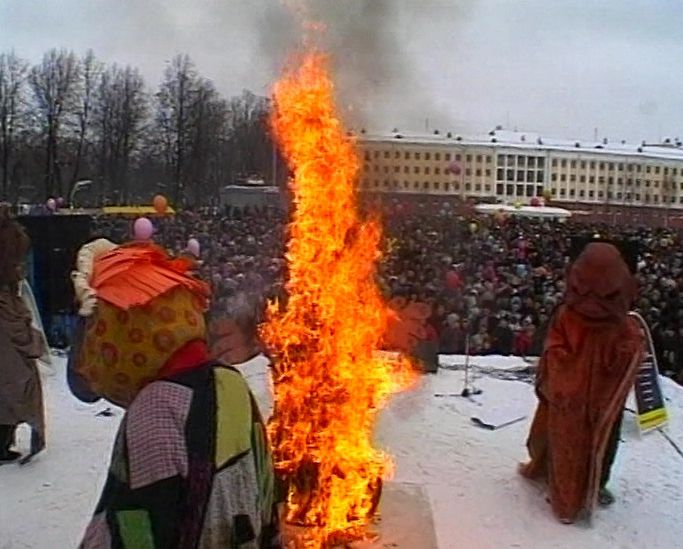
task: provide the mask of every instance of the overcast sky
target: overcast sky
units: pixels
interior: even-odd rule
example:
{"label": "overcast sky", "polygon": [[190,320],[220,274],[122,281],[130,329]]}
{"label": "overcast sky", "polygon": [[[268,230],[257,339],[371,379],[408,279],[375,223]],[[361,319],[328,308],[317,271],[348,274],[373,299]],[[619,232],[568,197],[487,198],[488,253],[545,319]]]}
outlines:
{"label": "overcast sky", "polygon": [[[485,133],[497,124],[567,138],[592,138],[596,127],[600,137],[636,141],[683,134],[683,2],[676,0],[306,0],[316,16],[325,19],[345,114],[375,130],[390,130],[394,128],[424,130],[426,118],[431,128],[467,133]],[[266,95],[288,52],[293,51],[301,34],[290,10],[283,7],[283,0],[0,0],[0,50],[12,49],[34,63],[51,47],[68,47],[81,54],[91,47],[101,60],[140,67],[150,86],[157,86],[166,61],[179,52],[189,53],[203,75],[209,78],[228,96],[247,88]]]}

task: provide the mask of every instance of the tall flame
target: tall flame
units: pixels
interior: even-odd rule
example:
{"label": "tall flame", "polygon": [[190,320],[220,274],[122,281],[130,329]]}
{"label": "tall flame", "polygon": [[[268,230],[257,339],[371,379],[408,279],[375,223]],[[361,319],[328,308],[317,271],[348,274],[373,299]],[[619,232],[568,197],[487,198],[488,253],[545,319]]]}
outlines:
{"label": "tall flame", "polygon": [[376,355],[390,315],[374,282],[382,229],[376,221],[359,219],[355,186],[359,165],[353,142],[346,135],[336,113],[326,55],[314,52],[304,56],[298,69],[287,72],[274,88],[274,108],[270,122],[293,174],[290,184],[294,200],[287,254],[289,269],[286,304],[271,305],[261,335],[276,357],[274,416],[269,428],[277,470],[288,482],[288,522],[311,526],[318,545],[331,544],[339,535],[353,537],[362,532],[378,501],[382,478],[391,473],[390,457],[372,446],[372,433],[377,414],[389,395],[406,382],[403,368]]}

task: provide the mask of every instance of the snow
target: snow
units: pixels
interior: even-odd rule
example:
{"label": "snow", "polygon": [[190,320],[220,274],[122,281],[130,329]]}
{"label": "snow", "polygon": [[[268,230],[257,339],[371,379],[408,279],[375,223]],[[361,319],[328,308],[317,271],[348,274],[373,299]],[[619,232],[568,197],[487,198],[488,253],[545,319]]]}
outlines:
{"label": "snow", "polygon": [[[483,392],[469,399],[456,396],[434,396],[459,394],[463,387],[463,371],[442,369],[436,374],[423,376],[412,390],[395,396],[379,421],[377,442],[394,456],[396,464],[395,485],[420,487],[429,501],[439,549],[470,547],[478,549],[513,547],[553,549],[576,548],[669,548],[680,546],[683,526],[678,516],[683,506],[683,459],[659,431],[639,437],[633,414],[626,413],[621,446],[613,472],[612,487],[618,501],[609,509],[598,509],[591,524],[561,525],[552,517],[543,488],[516,475],[516,464],[527,457],[524,444],[536,401],[531,384],[495,377],[528,367],[527,363],[518,358],[476,357],[471,360],[474,386]],[[106,473],[110,451],[122,411],[104,403],[82,405],[70,395],[65,383],[63,359],[55,359],[52,368],[43,372],[49,431],[48,449],[27,466],[7,465],[0,467],[0,485],[4,499],[0,507],[0,549],[43,549],[76,547],[97,501]],[[670,417],[668,436],[683,448],[683,389],[665,378],[662,382]],[[270,407],[266,358],[260,356],[241,367],[260,402]],[[491,432],[472,425],[471,416],[526,416],[525,420]],[[442,357],[442,364],[454,368],[466,362],[462,356]],[[20,436],[21,450],[29,446],[25,429]],[[110,406],[114,416],[106,417],[95,415]],[[392,532],[392,539],[403,539],[398,533]],[[394,504],[392,512],[401,512]]]}

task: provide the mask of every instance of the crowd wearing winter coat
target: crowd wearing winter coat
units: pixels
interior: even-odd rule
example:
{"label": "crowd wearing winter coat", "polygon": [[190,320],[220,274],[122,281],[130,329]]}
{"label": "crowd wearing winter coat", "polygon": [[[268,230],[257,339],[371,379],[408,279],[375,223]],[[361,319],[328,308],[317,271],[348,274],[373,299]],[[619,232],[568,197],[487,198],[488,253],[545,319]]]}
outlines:
{"label": "crowd wearing winter coat", "polygon": [[[573,237],[582,234],[598,234],[602,237],[634,242],[638,250],[639,298],[635,306],[651,326],[662,371],[683,382],[683,310],[680,306],[680,293],[683,288],[683,251],[679,232],[661,229],[635,229],[523,218],[486,218],[459,216],[446,207],[438,208],[424,204],[410,208],[388,208],[383,211],[385,234],[383,258],[378,271],[378,282],[388,297],[402,296],[431,304],[428,337],[437,342],[441,353],[538,355],[541,351],[546,324],[564,294],[564,277]],[[286,271],[284,256],[286,236],[286,217],[277,209],[238,210],[207,209],[158,219],[155,239],[176,254],[185,251],[189,237],[200,242],[201,276],[212,283],[216,302],[244,292],[263,300],[282,295]],[[130,234],[131,220],[102,217],[97,222],[99,232],[117,241],[125,240]]]}

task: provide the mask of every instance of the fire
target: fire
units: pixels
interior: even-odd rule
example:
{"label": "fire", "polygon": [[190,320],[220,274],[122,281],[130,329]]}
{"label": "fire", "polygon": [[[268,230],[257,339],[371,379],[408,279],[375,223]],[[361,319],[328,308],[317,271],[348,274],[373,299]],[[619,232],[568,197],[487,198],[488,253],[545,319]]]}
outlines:
{"label": "fire", "polygon": [[315,545],[329,545],[341,538],[352,538],[361,535],[379,500],[382,479],[391,473],[392,464],[388,455],[372,447],[372,434],[377,415],[391,393],[404,386],[410,375],[404,363],[392,363],[377,354],[390,314],[374,281],[382,231],[377,220],[362,220],[358,214],[355,185],[359,168],[356,151],[336,114],[326,55],[319,53],[305,54],[298,69],[290,71],[275,85],[271,125],[293,174],[290,184],[294,204],[287,251],[289,274],[286,304],[271,304],[261,336],[275,355],[275,414],[269,428],[277,470],[288,482],[287,521],[311,527]]}

